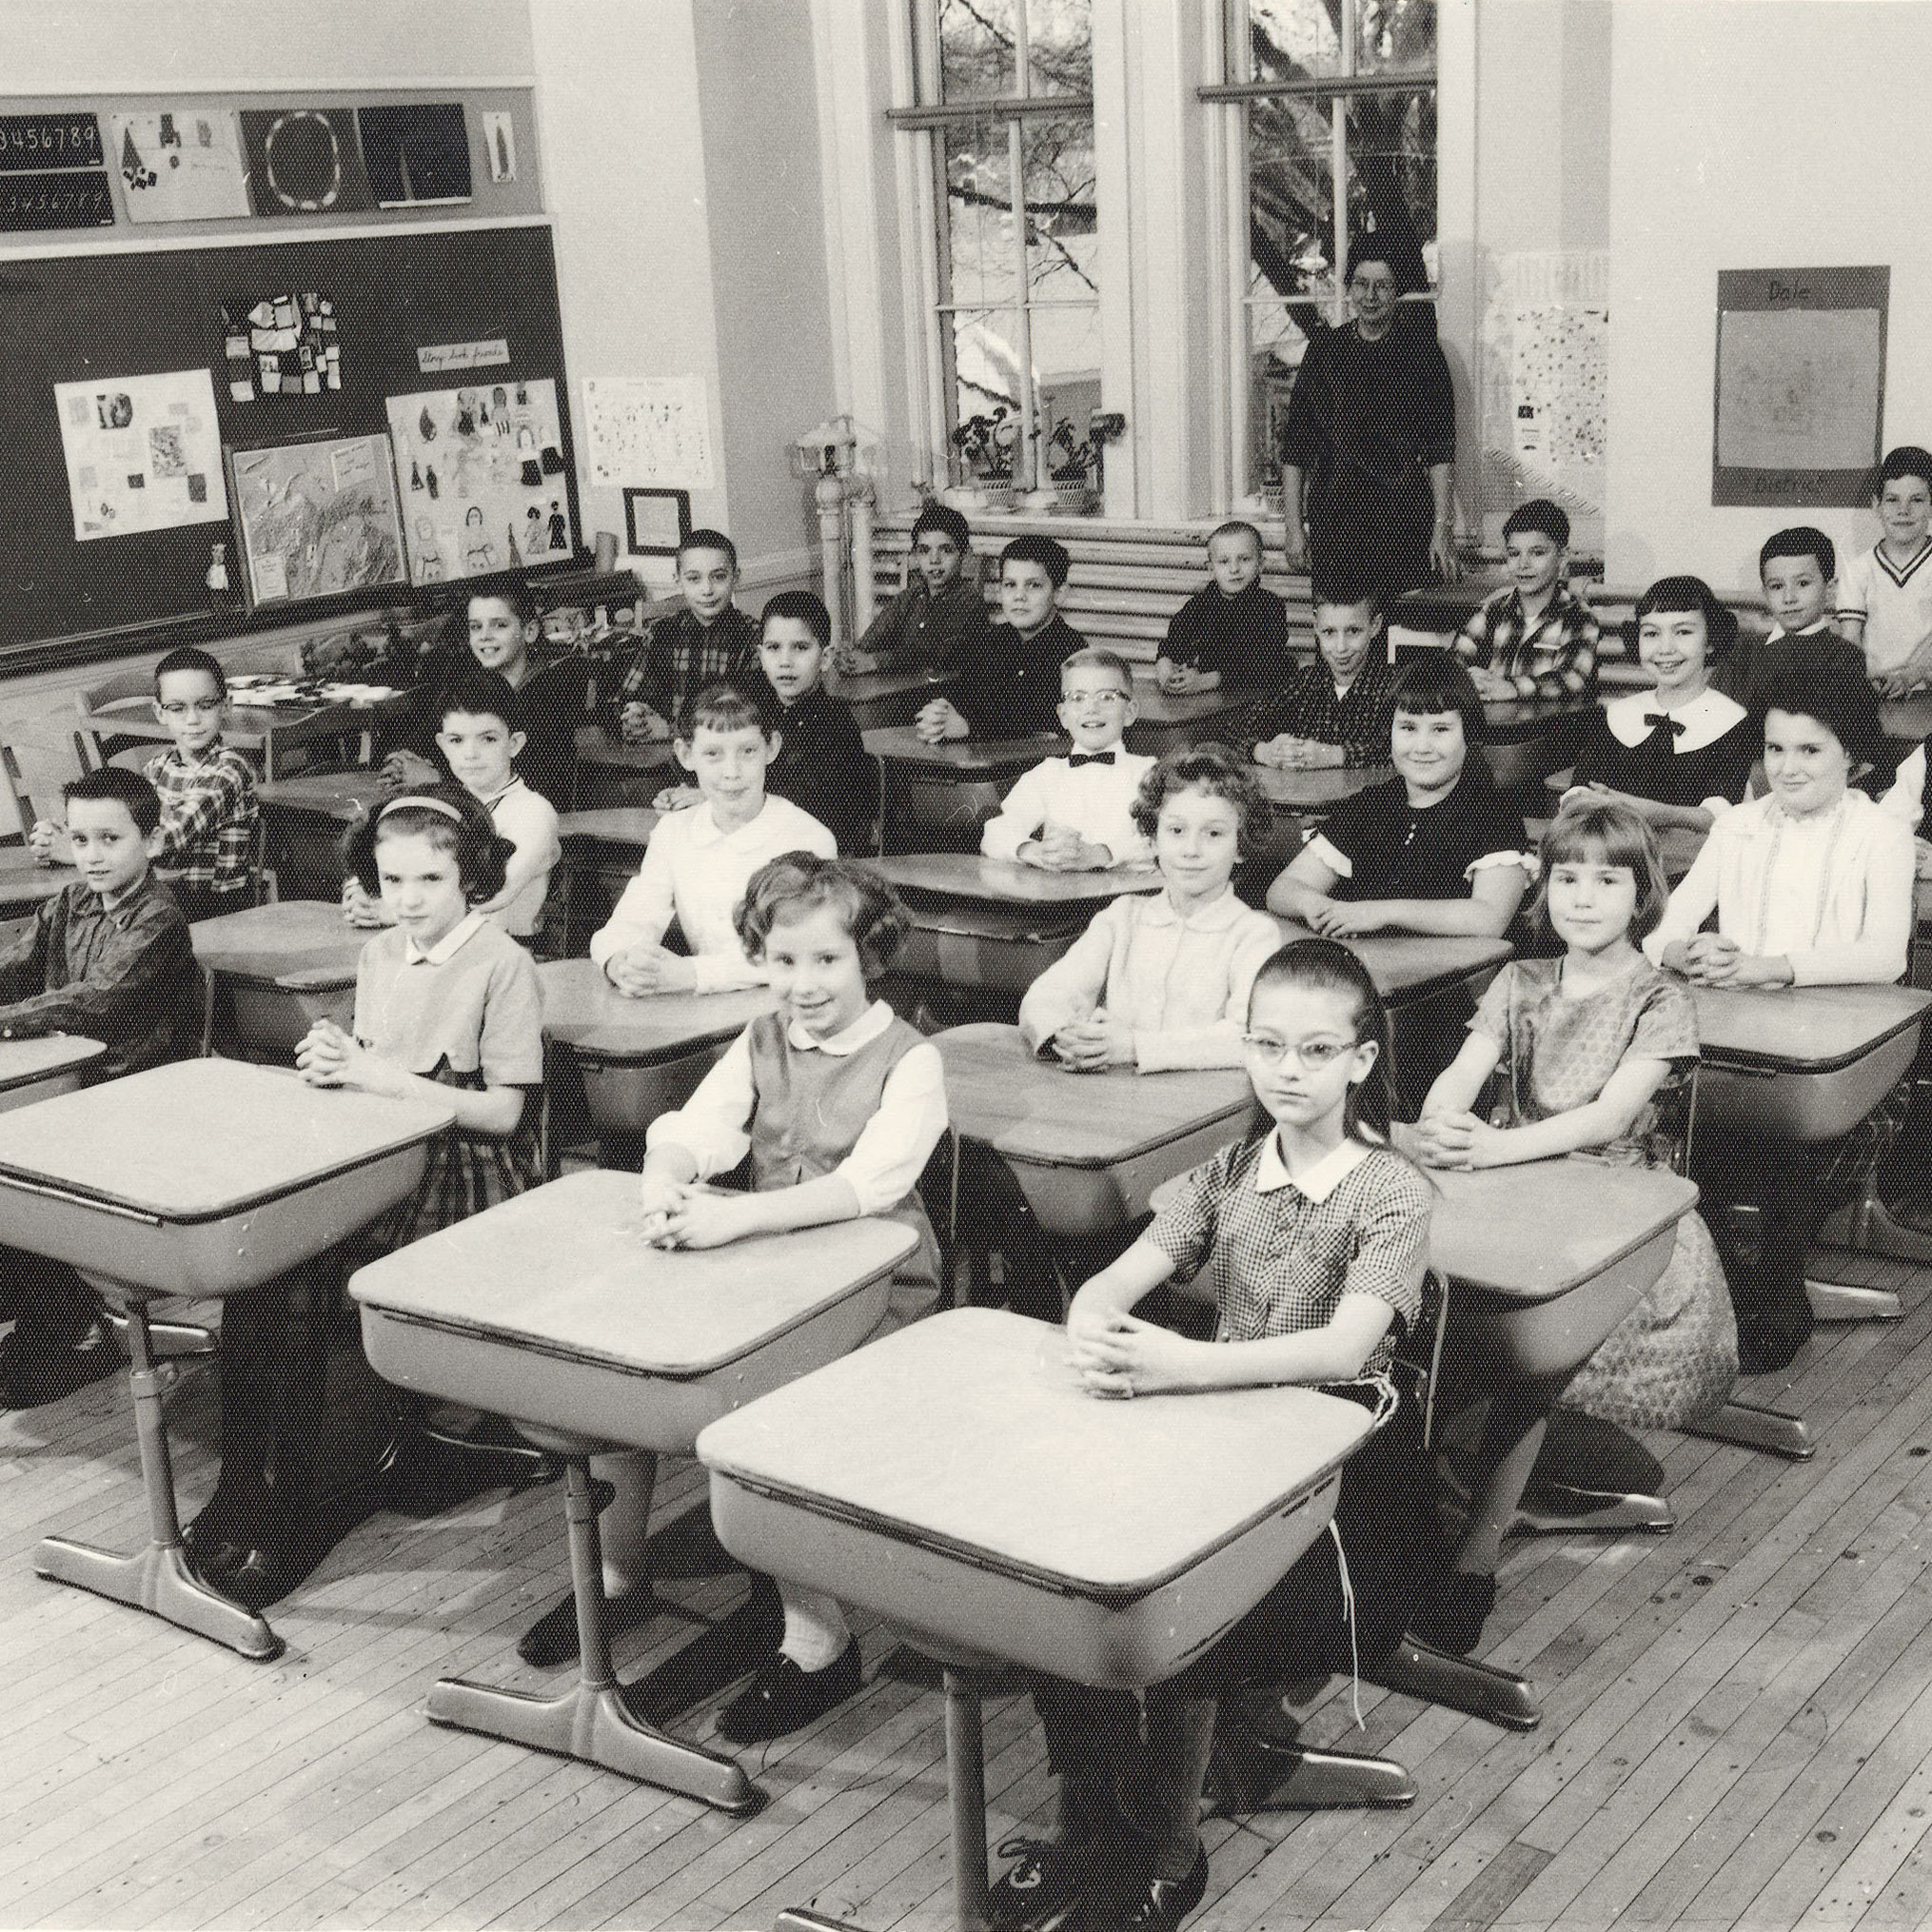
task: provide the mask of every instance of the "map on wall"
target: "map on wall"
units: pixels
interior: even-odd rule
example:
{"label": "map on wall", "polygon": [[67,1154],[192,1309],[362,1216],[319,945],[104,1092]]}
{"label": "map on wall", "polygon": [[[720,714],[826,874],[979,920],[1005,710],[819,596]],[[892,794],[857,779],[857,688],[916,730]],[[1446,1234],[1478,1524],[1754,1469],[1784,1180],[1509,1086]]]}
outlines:
{"label": "map on wall", "polygon": [[1888,269],[1857,267],[1720,272],[1718,291],[1712,503],[1721,505],[1850,506],[1867,501],[1870,470],[1882,452]]}
{"label": "map on wall", "polygon": [[398,501],[386,440],[380,434],[231,453],[230,463],[243,561],[251,605],[395,585],[405,582]]}

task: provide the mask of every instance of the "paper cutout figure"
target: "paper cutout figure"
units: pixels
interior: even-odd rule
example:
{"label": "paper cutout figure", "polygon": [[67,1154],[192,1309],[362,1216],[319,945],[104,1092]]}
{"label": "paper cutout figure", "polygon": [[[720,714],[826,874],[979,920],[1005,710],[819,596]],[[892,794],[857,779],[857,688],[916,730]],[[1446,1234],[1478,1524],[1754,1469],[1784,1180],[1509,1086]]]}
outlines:
{"label": "paper cutout figure", "polygon": [[549,524],[550,539],[549,547],[552,551],[567,550],[569,546],[567,521],[557,500],[552,499]]}
{"label": "paper cutout figure", "polygon": [[428,495],[433,500],[437,499],[439,492],[439,483],[436,470],[433,465],[426,468],[425,473],[425,483]]}
{"label": "paper cutout figure", "polygon": [[485,111],[483,115],[485,148],[493,183],[514,182],[517,177],[515,136],[511,113],[505,111]]}

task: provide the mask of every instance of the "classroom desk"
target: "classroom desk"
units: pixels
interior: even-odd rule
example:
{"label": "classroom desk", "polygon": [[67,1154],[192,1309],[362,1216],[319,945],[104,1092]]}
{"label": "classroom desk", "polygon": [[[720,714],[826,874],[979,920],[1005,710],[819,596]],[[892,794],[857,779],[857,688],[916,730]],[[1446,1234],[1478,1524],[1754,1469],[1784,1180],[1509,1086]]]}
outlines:
{"label": "classroom desk", "polygon": [[1902,699],[1883,699],[1880,706],[1881,727],[1886,737],[1904,741],[1913,748],[1932,735],[1932,691],[1920,691]]}
{"label": "classroom desk", "polygon": [[195,955],[210,977],[210,999],[224,987],[230,995],[236,1036],[244,1049],[286,1063],[316,1019],[329,1016],[346,1029],[351,1027],[358,960],[374,931],[349,925],[339,903],[314,900],[285,900],[196,922],[189,928]]}
{"label": "classroom desk", "polygon": [[906,897],[916,921],[896,967],[905,976],[976,991],[994,990],[1020,996],[1045,969],[1063,955],[1099,909],[1115,897],[1160,890],[1161,877],[1152,866],[1064,873],[962,853],[890,856],[870,863]]}
{"label": "classroom desk", "polygon": [[[696,1448],[711,1473],[712,1514],[721,1542],[740,1560],[876,1611],[945,1666],[956,1924],[981,1929],[989,1911],[978,1668],[1007,1661],[1090,1685],[1139,1686],[1171,1677],[1269,1591],[1331,1519],[1344,1464],[1370,1432],[1366,1410],[1313,1390],[1279,1387],[1111,1402],[1086,1396],[1065,1364],[1063,1332],[1006,1312],[974,1309],[944,1311],[804,1377],[705,1429]],[[826,1924],[814,1916],[786,1914],[779,1924]]]}
{"label": "classroom desk", "polygon": [[977,849],[982,823],[996,813],[1007,790],[1021,773],[1063,749],[1065,740],[1053,735],[1015,739],[964,739],[927,745],[911,726],[889,726],[863,732],[864,750],[878,762],[880,772],[881,852],[888,850],[888,840],[946,849]]}
{"label": "classroom desk", "polygon": [[1594,699],[1487,700],[1484,704],[1486,726],[1484,748],[1498,787],[1506,791],[1540,781],[1549,774],[1573,761],[1585,739],[1589,721],[1602,709]]}
{"label": "classroom desk", "polygon": [[61,890],[80,877],[77,869],[68,865],[42,866],[23,848],[0,849],[0,915],[32,913],[38,906],[58,896]]}
{"label": "classroom desk", "polygon": [[716,994],[671,993],[634,998],[619,994],[595,961],[570,958],[539,966],[545,1036],[570,1050],[581,1069],[592,1123],[601,1133],[641,1132],[660,1114],[682,1106],[732,1039],[753,1019],[774,1009],[774,996],[766,986]]}
{"label": "classroom desk", "polygon": [[266,860],[275,874],[278,897],[285,899],[336,899],[346,876],[340,848],[346,829],[377,808],[389,795],[378,771],[363,770],[307,774],[261,783],[255,789],[265,827]]}
{"label": "classroom desk", "polygon": [[1249,857],[1243,861],[1245,877],[1252,880],[1257,899],[1298,854],[1309,838],[1337,803],[1394,776],[1392,765],[1383,764],[1370,767],[1301,769],[1254,765],[1250,767],[1269,806],[1269,823],[1258,829]]}
{"label": "classroom desk", "polygon": [[1159,757],[1204,742],[1228,742],[1250,709],[1269,692],[1257,686],[1239,686],[1194,693],[1166,693],[1148,681],[1136,680],[1134,697],[1137,717],[1125,733],[1125,741],[1132,752]]}
{"label": "classroom desk", "polygon": [[[1679,827],[1670,827],[1654,833],[1667,880],[1673,886],[1682,880],[1690,869],[1708,836],[1708,831]],[[1548,818],[1525,818],[1526,828],[1533,847],[1540,847],[1541,839],[1554,819]],[[1567,772],[1546,779],[1547,787],[1559,794],[1568,789]]]}
{"label": "classroom desk", "polygon": [[[356,687],[365,697],[293,696],[269,701],[251,697],[249,684],[243,679],[230,679],[231,704],[222,731],[225,741],[238,752],[260,754],[265,779],[275,779],[277,756],[298,742],[314,742],[333,736],[362,739],[366,759],[370,716],[391,694],[369,687]],[[104,739],[132,739],[154,743],[171,742],[173,733],[155,714],[154,700],[146,695],[111,700],[92,712],[92,728]],[[289,689],[288,680],[270,679],[265,688]]]}
{"label": "classroom desk", "polygon": [[86,1084],[92,1063],[100,1059],[107,1051],[103,1044],[84,1037],[57,1035],[0,1042],[0,1114],[77,1091]]}
{"label": "classroom desk", "polygon": [[561,814],[558,827],[562,855],[559,867],[562,879],[553,879],[552,903],[562,907],[565,924],[562,951],[565,957],[582,955],[590,936],[606,922],[624,890],[639,870],[652,831],[661,816],[652,807],[616,806]]}
{"label": "classroom desk", "polygon": [[952,686],[960,675],[956,670],[915,669],[847,674],[829,669],[823,683],[828,694],[845,703],[861,732],[881,727],[911,724],[927,702]]}
{"label": "classroom desk", "polygon": [[509,1415],[531,1440],[563,1458],[581,1651],[579,1683],[561,1697],[537,1697],[452,1679],[436,1684],[426,1705],[431,1720],[590,1762],[736,1813],[756,1808],[760,1795],[736,1762],[682,1742],[637,1716],[639,1685],[627,1700],[611,1670],[598,1526],[587,1464],[592,1454],[687,1452],[707,1423],[858,1346],[886,1311],[891,1272],[917,1241],[901,1223],[868,1218],[748,1240],[708,1252],[663,1252],[643,1242],[635,1175],[596,1171],[552,1182],[374,1262],[352,1278],[368,1359],[378,1372],[404,1389]]}
{"label": "classroom desk", "polygon": [[578,760],[573,804],[577,808],[650,807],[659,791],[680,778],[673,741],[668,739],[639,744],[612,744],[601,724],[579,726],[575,736]]}
{"label": "classroom desk", "polygon": [[0,1194],[11,1245],[68,1260],[127,1317],[133,1405],[151,1533],[146,1548],[126,1556],[55,1537],[41,1542],[34,1559],[38,1573],[136,1606],[259,1661],[276,1657],[284,1646],[266,1622],[206,1587],[191,1572],[182,1548],[162,1401],[174,1371],[154,1362],[148,1310],[155,1299],[223,1297],[265,1283],[321,1253],[410,1194],[423,1177],[429,1142],[453,1121],[447,1107],[308,1087],[290,1074],[228,1059],[197,1059],[170,1064],[0,1116]]}

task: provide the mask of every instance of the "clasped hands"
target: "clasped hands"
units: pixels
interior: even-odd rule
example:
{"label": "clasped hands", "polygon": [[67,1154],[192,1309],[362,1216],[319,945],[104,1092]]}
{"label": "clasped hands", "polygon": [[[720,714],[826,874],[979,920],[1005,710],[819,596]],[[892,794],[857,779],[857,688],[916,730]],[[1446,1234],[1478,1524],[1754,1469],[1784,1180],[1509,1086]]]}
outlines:
{"label": "clasped hands", "polygon": [[1342,766],[1345,755],[1342,746],[1318,739],[1304,739],[1284,733],[1258,745],[1253,754],[1255,763],[1278,769],[1323,769]]}
{"label": "clasped hands", "polygon": [[1666,950],[1663,963],[1682,973],[1692,984],[1704,986],[1775,986],[1789,983],[1789,968],[1782,958],[1746,953],[1736,940],[1715,933],[1699,933],[1686,941],[1678,942]]}
{"label": "clasped hands", "polygon": [[720,1191],[702,1181],[683,1181],[646,1174],[641,1190],[643,1209],[642,1235],[649,1244],[665,1250],[683,1249],[700,1250],[726,1245],[751,1232],[746,1195]]}
{"label": "clasped hands", "polygon": [[1089,1018],[1070,1021],[1058,1028],[1052,1036],[1053,1049],[1066,1070],[1077,1073],[1100,1073],[1113,1066],[1134,1066],[1137,1059],[1133,1027],[1099,1009]]}
{"label": "clasped hands", "polygon": [[296,1048],[295,1059],[300,1077],[312,1086],[328,1088],[351,1086],[378,1092],[391,1064],[369,1051],[332,1019],[318,1018]]}
{"label": "clasped hands", "polygon": [[1105,870],[1114,863],[1111,848],[1087,840],[1075,828],[1048,819],[1035,838],[1022,843],[1017,851],[1022,862],[1052,872]]}
{"label": "clasped hands", "polygon": [[664,741],[672,736],[670,725],[656,710],[641,700],[633,700],[621,706],[619,719],[621,738],[628,745]]}
{"label": "clasped hands", "polygon": [[1193,1386],[1193,1364],[1202,1344],[1190,1342],[1170,1330],[1116,1309],[1083,1311],[1077,1299],[1069,1313],[1066,1331],[1066,1360],[1087,1393],[1114,1400]]}
{"label": "clasped hands", "polygon": [[688,956],[675,954],[657,944],[640,944],[609,956],[602,968],[606,978],[620,995],[629,997],[641,997],[663,993],[695,991],[697,981],[695,962]]}
{"label": "clasped hands", "polygon": [[1424,1167],[1459,1171],[1474,1171],[1499,1164],[1505,1139],[1504,1133],[1474,1114],[1463,1110],[1424,1115],[1413,1127],[1396,1130],[1399,1149]]}

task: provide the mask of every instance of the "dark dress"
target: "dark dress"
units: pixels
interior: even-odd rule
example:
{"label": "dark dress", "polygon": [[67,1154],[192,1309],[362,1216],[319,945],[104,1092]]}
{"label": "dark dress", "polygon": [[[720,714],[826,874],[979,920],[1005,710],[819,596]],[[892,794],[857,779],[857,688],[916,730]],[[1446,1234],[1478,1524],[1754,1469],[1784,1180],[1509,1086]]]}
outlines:
{"label": "dark dress", "polygon": [[1599,783],[1622,793],[1678,807],[1699,807],[1711,798],[1741,803],[1763,741],[1745,708],[1735,700],[1711,690],[1672,715],[1660,710],[1654,692],[1638,693],[1616,700],[1592,719],[1572,773],[1575,785]]}
{"label": "dark dress", "polygon": [[1431,580],[1429,549],[1435,510],[1429,471],[1454,459],[1454,403],[1448,365],[1426,317],[1400,310],[1389,333],[1376,343],[1364,342],[1351,325],[1316,335],[1308,346],[1291,393],[1280,460],[1303,471],[1307,483],[1307,513],[1312,573],[1370,573],[1392,593],[1413,588]]}

